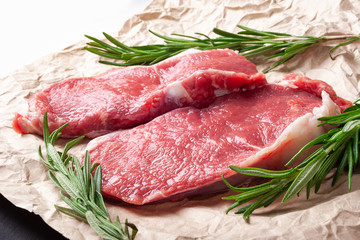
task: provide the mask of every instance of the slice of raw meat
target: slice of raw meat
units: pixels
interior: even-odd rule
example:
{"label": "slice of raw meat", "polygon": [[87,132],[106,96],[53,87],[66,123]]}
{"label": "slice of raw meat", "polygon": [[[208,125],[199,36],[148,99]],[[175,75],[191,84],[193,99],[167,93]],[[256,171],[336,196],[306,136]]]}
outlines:
{"label": "slice of raw meat", "polygon": [[69,79],[55,84],[33,96],[29,101],[29,112],[24,116],[17,114],[13,123],[14,129],[20,133],[42,133],[42,119],[44,112],[48,114],[50,132],[66,123],[70,124],[63,131],[62,137],[70,137],[84,135],[92,138],[115,130],[129,128],[148,121],[163,113],[178,107],[189,106],[203,107],[212,102],[217,96],[229,92],[257,87],[266,83],[264,75],[257,72],[255,65],[233,51],[225,49],[225,50],[191,51],[164,61],[152,66],[122,67],[94,77]]}
{"label": "slice of raw meat", "polygon": [[[259,167],[271,169],[280,169],[305,143],[325,132],[324,127],[316,127],[319,123],[316,118],[340,113],[340,109],[331,99],[341,99],[336,96],[326,93],[331,87],[325,83],[312,80],[295,75],[289,75],[276,84],[271,84],[249,91],[233,93],[217,98],[210,106],[200,109],[189,107],[174,110],[158,117],[146,124],[127,130],[115,132],[92,140],[87,147],[93,162],[100,162],[103,172],[103,183],[102,190],[105,195],[129,203],[139,205],[162,200],[177,200],[193,194],[215,192],[227,189],[220,178],[222,174],[233,183],[238,184],[241,179],[236,179],[239,175],[229,169],[228,165]],[[316,91],[312,94],[309,89],[302,89],[302,84],[296,85],[301,82],[314,83],[325,91]],[[350,106],[351,102],[342,101]]]}

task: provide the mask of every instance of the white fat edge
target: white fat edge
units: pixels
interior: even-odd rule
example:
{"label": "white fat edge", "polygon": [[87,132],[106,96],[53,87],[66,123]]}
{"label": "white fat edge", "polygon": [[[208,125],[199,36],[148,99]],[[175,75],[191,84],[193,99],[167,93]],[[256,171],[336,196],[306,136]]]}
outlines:
{"label": "white fat edge", "polygon": [[[202,72],[213,73],[220,73],[224,76],[241,75],[248,76],[250,76],[246,74],[241,72],[237,72],[222,70],[212,69],[208,69],[206,70],[198,71],[194,74],[201,74]],[[216,90],[215,91],[215,95],[217,90],[219,93],[220,94],[225,95],[221,93],[223,92],[221,91],[227,91],[227,93],[231,93],[229,92],[231,91],[227,90],[228,87],[226,82],[224,82],[224,88],[222,88],[218,85],[216,83],[216,75],[211,75],[212,85]],[[253,90],[256,88],[260,88],[264,86],[260,85],[262,86],[257,86],[253,85],[251,86],[246,88],[242,87],[237,88],[232,91],[231,92],[244,91]]]}
{"label": "white fat edge", "polygon": [[177,103],[175,104],[179,104],[180,103],[180,99],[185,98],[190,102],[194,101],[193,100],[190,96],[189,94],[183,86],[182,83],[182,81],[177,81],[172,83],[171,83],[166,87],[165,92],[165,97],[166,101],[171,101]]}
{"label": "white fat edge", "polygon": [[[214,80],[213,75],[211,76],[212,78],[212,86],[215,88],[214,93],[216,97],[218,97],[226,95],[230,93],[231,93],[228,89],[227,91],[227,86],[225,82],[224,85],[224,89],[217,85]],[[210,71],[225,72],[227,71],[218,70],[210,69],[209,69]]]}
{"label": "white fat edge", "polygon": [[[340,113],[340,109],[331,99],[328,93],[324,91],[322,93],[322,106],[313,108],[312,113],[308,113],[298,118],[293,122],[286,127],[282,133],[278,138],[273,145],[263,149],[257,153],[238,165],[240,167],[263,165],[260,161],[266,156],[280,148],[286,146],[286,151],[283,151],[276,155],[265,161],[279,161],[285,164],[304,146],[311,141],[317,137],[325,133],[329,130],[327,126],[317,126],[321,123],[317,118],[338,114]],[[286,145],[290,140],[294,140],[287,147]],[[270,163],[271,166],[274,163]]]}
{"label": "white fat edge", "polygon": [[291,88],[294,89],[298,89],[299,87],[293,84],[286,80],[282,80],[280,81],[275,81],[273,84],[279,85],[285,87]]}
{"label": "white fat edge", "polygon": [[[167,99],[174,102],[178,104],[180,99],[185,97],[189,102],[192,102],[193,100],[182,84],[183,80],[179,80],[168,85],[165,91],[166,93],[166,99]],[[204,73],[205,72],[219,72],[219,70],[209,69],[205,70],[200,70],[196,71],[189,76],[187,77],[189,78],[194,77],[192,78],[196,78],[196,75],[200,75]],[[212,86],[216,88],[216,89],[220,89],[220,87],[214,83],[213,75],[209,75],[211,76]],[[223,94],[224,96],[223,92],[219,92],[219,94]],[[223,71],[221,72],[225,72],[227,71]]]}
{"label": "white fat edge", "polygon": [[[224,86],[224,88],[222,88],[218,85],[216,83],[217,75],[211,73],[216,73],[224,76],[228,75],[241,74],[247,75],[244,73],[239,73],[241,72],[236,73],[232,71],[219,70],[215,69],[207,69],[205,70],[199,70],[190,75],[188,78],[192,77],[196,78],[196,75],[200,75],[204,73],[208,73],[210,75],[211,81],[211,85],[215,88],[214,93],[216,97],[219,97],[228,94],[232,92],[243,91],[252,90],[256,88],[256,86],[252,86],[249,88],[241,88],[235,89],[232,91],[227,90],[227,85],[225,81]],[[180,98],[186,97],[188,101],[192,101],[192,99],[182,85],[182,81],[177,81],[168,85],[166,89],[166,97],[171,99],[175,99],[176,100]],[[259,86],[258,88],[262,87],[263,86]]]}

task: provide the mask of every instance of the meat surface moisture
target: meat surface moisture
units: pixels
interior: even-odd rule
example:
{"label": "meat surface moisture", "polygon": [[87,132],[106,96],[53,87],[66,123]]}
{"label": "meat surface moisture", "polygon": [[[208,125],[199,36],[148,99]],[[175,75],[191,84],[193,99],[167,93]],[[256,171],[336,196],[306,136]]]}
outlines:
{"label": "meat surface moisture", "polygon": [[[92,161],[101,163],[103,174],[103,183],[102,190],[105,195],[128,203],[140,205],[163,200],[178,199],[200,192],[205,193],[215,192],[227,189],[221,179],[222,174],[233,183],[239,183],[238,175],[229,169],[229,165],[275,169],[279,169],[305,144],[326,131],[323,127],[316,127],[319,123],[316,118],[340,113],[340,108],[336,103],[342,107],[350,103],[336,96],[330,86],[323,82],[313,80],[295,75],[288,75],[281,81],[248,91],[233,93],[219,97],[209,106],[201,109],[190,107],[176,109],[162,115],[143,125],[109,134],[90,141],[88,148]],[[313,91],[305,86],[309,85],[317,88]]]}
{"label": "meat surface moisture", "polygon": [[148,121],[159,115],[178,107],[191,106],[203,107],[209,104],[218,96],[230,92],[257,87],[266,83],[263,74],[257,72],[255,65],[233,51],[226,50],[214,50],[190,52],[169,59],[152,66],[122,67],[94,77],[69,79],[55,84],[42,91],[35,94],[29,101],[29,109],[26,115],[17,114],[13,122],[14,129],[20,133],[31,133],[42,134],[42,119],[45,112],[48,114],[49,128],[51,132],[66,123],[70,123],[62,132],[62,137],[73,137],[83,135],[90,137],[95,137],[115,130],[129,128]]}

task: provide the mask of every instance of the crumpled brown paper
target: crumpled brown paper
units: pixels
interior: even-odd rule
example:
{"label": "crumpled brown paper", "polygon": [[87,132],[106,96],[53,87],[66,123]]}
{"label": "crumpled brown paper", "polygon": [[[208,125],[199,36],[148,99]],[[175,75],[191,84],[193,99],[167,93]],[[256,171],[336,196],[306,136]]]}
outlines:
{"label": "crumpled brown paper", "polygon": [[[224,212],[233,202],[223,201],[221,197],[230,193],[205,198],[189,199],[178,202],[170,202],[145,206],[123,206],[107,203],[111,216],[119,216],[121,220],[127,219],[139,228],[137,239],[291,239],[357,239],[360,232],[360,174],[354,174],[352,190],[348,192],[346,176],[343,176],[334,188],[330,188],[331,180],[330,175],[317,195],[312,194],[310,200],[305,200],[304,194],[294,198],[288,204],[281,204],[279,200],[267,208],[256,210],[247,224],[240,215]],[[11,126],[15,112],[25,113],[27,109],[27,100],[31,94],[65,78],[87,76],[103,72],[113,67],[97,63],[98,57],[82,50],[85,40],[61,51],[47,56],[14,72],[0,81],[0,145],[0,192],[17,206],[39,214],[49,225],[70,239],[99,239],[92,229],[87,225],[55,211],[54,204],[64,205],[59,196],[59,191],[48,178],[47,171],[37,156],[37,147],[43,143],[41,137],[30,135],[20,135],[14,132]],[[282,1],[244,0],[212,1],[188,0],[169,1],[154,0],[143,13],[135,15],[120,28],[118,35],[120,40],[130,45],[155,43],[161,41],[147,33],[148,28],[163,34],[178,33],[191,34],[198,32],[209,34],[214,26],[234,33],[238,24],[262,30],[286,32],[294,35],[353,34],[360,33],[360,2],[356,0],[301,1],[288,0]],[[292,72],[303,74],[311,78],[323,80],[332,85],[340,96],[352,101],[359,97],[359,77],[360,71],[359,42],[336,50],[337,58],[333,61],[328,56],[332,43],[312,48],[266,75],[270,81]],[[257,58],[258,70],[262,70],[269,66]],[[73,152],[79,155],[85,147],[85,142]]]}

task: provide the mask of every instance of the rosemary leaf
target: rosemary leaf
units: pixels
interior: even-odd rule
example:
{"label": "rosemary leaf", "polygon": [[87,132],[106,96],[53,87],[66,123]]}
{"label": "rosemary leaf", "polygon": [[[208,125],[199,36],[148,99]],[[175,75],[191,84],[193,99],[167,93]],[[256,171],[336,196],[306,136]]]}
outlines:
{"label": "rosemary leaf", "polygon": [[345,168],[348,163],[348,153],[349,152],[345,151],[343,157],[342,155],[341,161],[338,167],[337,168],[333,178],[332,185],[333,187],[336,184],[340,177],[340,176],[343,172]]}
{"label": "rosemary leaf", "polygon": [[256,209],[265,205],[267,206],[276,199],[276,197],[280,195],[282,192],[283,185],[278,185],[278,186],[269,191],[262,196],[254,203],[249,206],[245,211],[243,217],[246,220],[248,220],[248,218],[252,212]]}
{"label": "rosemary leaf", "polygon": [[95,198],[95,192],[96,194],[95,188],[95,184],[92,176],[91,174],[89,191],[88,197],[89,195],[90,202],[93,202],[97,207],[97,204]]}
{"label": "rosemary leaf", "polygon": [[359,37],[348,38],[351,40],[344,42],[340,43],[330,49],[329,54],[330,57],[333,61],[335,58],[332,54],[337,48],[348,45],[354,42],[359,40],[360,38],[360,34]]}
{"label": "rosemary leaf", "polygon": [[243,203],[237,201],[236,200],[234,204],[233,204],[227,209],[226,214],[227,214],[232,210],[235,208],[236,208],[243,204]]}
{"label": "rosemary leaf", "polygon": [[84,156],[83,173],[85,184],[87,186],[89,186],[90,178],[91,173],[90,172],[91,165],[90,158],[88,151],[86,151]]}
{"label": "rosemary leaf", "polygon": [[[120,55],[124,52],[123,50],[112,46],[100,40],[90,36],[84,35],[95,43],[91,44],[88,44],[95,47],[102,48],[110,53],[116,54],[120,54]],[[105,32],[104,34],[107,39],[108,36]]]}
{"label": "rosemary leaf", "polygon": [[108,58],[113,59],[122,60],[124,59],[123,54],[124,53],[114,53],[105,49],[106,50],[101,50],[99,46],[99,48],[88,47],[84,47],[83,50],[86,50],[97,55]]}
{"label": "rosemary leaf", "polygon": [[85,215],[88,223],[95,231],[98,235],[106,239],[113,240],[117,240],[119,239],[111,235],[107,232],[102,229],[100,223],[100,222],[91,211],[87,211]]}
{"label": "rosemary leaf", "polygon": [[263,184],[251,187],[244,188],[236,187],[232,186],[225,178],[226,177],[222,176],[222,179],[227,186],[231,189],[238,192],[242,192],[251,191],[255,189],[261,188],[265,186],[274,184],[278,182],[277,180],[273,180],[269,182],[263,183]]}
{"label": "rosemary leaf", "polygon": [[128,46],[118,41],[114,38],[109,35],[110,34],[103,33],[106,38],[111,42],[117,46],[120,47],[125,50],[135,52],[142,53],[146,53],[146,51],[140,50],[137,48],[128,47]]}
{"label": "rosemary leaf", "polygon": [[282,201],[284,203],[288,201],[294,196],[299,193],[304,186],[308,183],[311,178],[315,175],[322,163],[321,161],[324,157],[325,153],[323,153],[311,161],[297,176],[287,191]]}
{"label": "rosemary leaf", "polygon": [[78,213],[78,212],[70,208],[60,207],[62,206],[55,205],[55,208],[59,211],[67,215],[77,219],[81,221],[82,221],[86,222],[86,218]]}
{"label": "rosemary leaf", "polygon": [[85,178],[82,173],[80,162],[76,156],[75,155],[72,159],[74,160],[72,160],[75,166],[75,172],[77,173],[77,177],[79,184],[80,188],[79,188],[82,192],[86,192],[86,187]]}
{"label": "rosemary leaf", "polygon": [[293,174],[294,171],[297,171],[293,169],[280,171],[269,170],[265,169],[248,167],[243,167],[229,166],[230,169],[240,174],[254,176],[254,177],[273,178],[285,178]]}
{"label": "rosemary leaf", "polygon": [[43,156],[41,148],[41,146],[39,146],[38,150],[38,154],[41,160],[46,167],[53,171],[56,171],[56,167],[55,169],[48,161],[47,162]]}
{"label": "rosemary leaf", "polygon": [[360,128],[358,128],[355,133],[355,134],[353,142],[353,146],[352,146],[354,158],[354,166],[355,168],[358,163],[359,155],[359,136]]}
{"label": "rosemary leaf", "polygon": [[[126,240],[135,238],[137,231],[136,226],[126,221],[124,227],[117,223],[112,223],[101,194],[101,169],[98,163],[91,165],[90,156],[88,152],[85,153],[84,163],[81,167],[79,160],[74,156],[68,154],[70,149],[80,142],[82,137],[73,140],[67,143],[63,151],[57,151],[54,146],[55,142],[59,137],[63,128],[68,125],[64,125],[50,134],[48,126],[47,114],[45,112],[43,122],[43,132],[46,149],[46,159],[44,158],[40,146],[38,151],[40,159],[49,170],[49,177],[60,190],[60,198],[71,208],[66,208],[55,205],[57,210],[70,216],[83,221],[87,221],[92,228],[102,237],[108,239]],[[91,175],[95,170],[94,177]],[[130,227],[133,231],[128,231]]]}
{"label": "rosemary leaf", "polygon": [[258,188],[260,189],[255,189],[251,191],[247,191],[243,193],[236,195],[224,197],[221,199],[226,200],[235,200],[239,202],[245,201],[246,202],[251,200],[259,196],[267,190],[266,188]]}
{"label": "rosemary leaf", "polygon": [[55,172],[55,177],[58,181],[61,186],[65,191],[66,193],[70,195],[70,197],[75,199],[77,198],[79,193],[75,186],[74,187],[73,182],[68,179],[66,175],[65,175],[61,172]]}
{"label": "rosemary leaf", "polygon": [[346,151],[349,153],[346,155],[350,156],[348,158],[348,187],[350,191],[351,189],[351,179],[353,171],[354,163],[353,150],[351,148],[351,144],[347,144]]}
{"label": "rosemary leaf", "polygon": [[55,176],[53,172],[49,171],[48,173],[49,177],[57,187],[61,190],[65,192],[65,190],[61,185]]}
{"label": "rosemary leaf", "polygon": [[83,206],[75,201],[73,201],[69,198],[65,196],[60,192],[60,196],[65,203],[69,206],[75,211],[82,216],[85,216],[86,211],[87,211],[86,207]]}
{"label": "rosemary leaf", "polygon": [[79,137],[67,143],[66,144],[64,149],[61,155],[61,160],[64,160],[69,150],[80,142],[84,137],[82,136],[83,137]]}
{"label": "rosemary leaf", "polygon": [[335,165],[338,159],[343,152],[345,145],[342,145],[338,150],[328,156],[326,160],[322,165],[320,169],[317,173],[314,178],[315,184],[315,193],[317,193],[318,192],[323,181],[323,180],[330,171]]}
{"label": "rosemary leaf", "polygon": [[64,125],[52,132],[49,137],[49,143],[53,145],[57,139],[58,139],[61,134],[61,130],[67,126],[67,124],[64,124]]}
{"label": "rosemary leaf", "polygon": [[52,159],[51,160],[59,171],[60,172],[65,175],[67,174],[67,168],[61,163],[63,163],[57,151],[53,145],[49,144],[47,144],[46,147],[47,155],[48,159]]}
{"label": "rosemary leaf", "polygon": [[100,193],[101,191],[101,181],[102,173],[101,166],[97,167],[99,168],[96,168],[94,175],[94,181],[95,191]]}

